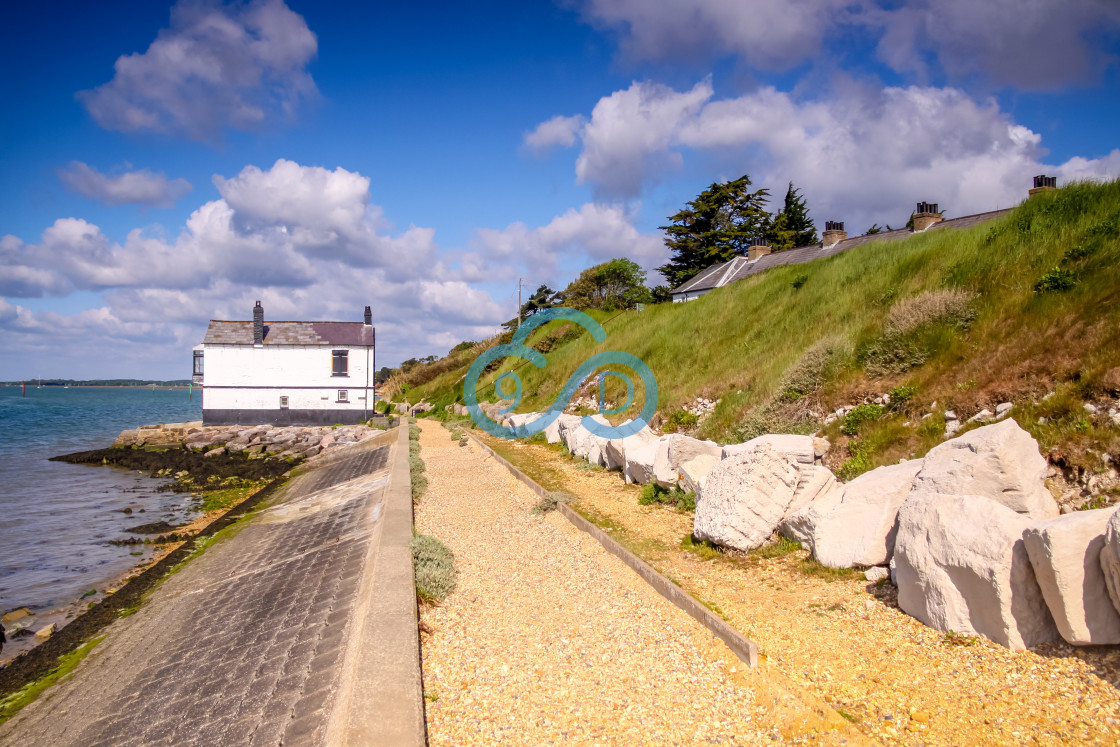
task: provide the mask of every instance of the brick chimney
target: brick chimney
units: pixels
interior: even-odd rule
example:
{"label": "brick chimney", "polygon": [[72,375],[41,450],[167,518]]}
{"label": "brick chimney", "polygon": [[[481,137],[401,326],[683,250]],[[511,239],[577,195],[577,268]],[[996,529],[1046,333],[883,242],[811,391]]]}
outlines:
{"label": "brick chimney", "polygon": [[941,222],[942,217],[938,209],[938,203],[917,202],[915,213],[913,217],[913,233],[923,232],[936,223]]}
{"label": "brick chimney", "polygon": [[1034,176],[1034,187],[1029,190],[1029,196],[1033,196],[1038,193],[1056,190],[1056,177],[1041,175]]}
{"label": "brick chimney", "polygon": [[756,237],[751,240],[751,244],[748,248],[748,259],[753,261],[765,255],[770,254],[772,250],[767,239],[760,237]]}
{"label": "brick chimney", "polygon": [[253,310],[253,343],[255,347],[259,347],[263,346],[264,328],[264,316],[263,307],[258,299]]}
{"label": "brick chimney", "polygon": [[372,325],[372,313],[371,306],[367,305],[364,310],[364,324],[368,326]]}
{"label": "brick chimney", "polygon": [[825,229],[822,235],[822,247],[827,248],[832,246],[841,241],[845,240],[848,236],[844,228],[844,223],[835,221],[825,221]]}

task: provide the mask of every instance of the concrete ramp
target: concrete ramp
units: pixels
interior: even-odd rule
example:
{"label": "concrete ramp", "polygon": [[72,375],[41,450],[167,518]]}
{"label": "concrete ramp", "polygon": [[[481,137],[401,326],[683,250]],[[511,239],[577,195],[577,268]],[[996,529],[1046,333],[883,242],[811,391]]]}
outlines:
{"label": "concrete ramp", "polygon": [[[381,732],[394,734],[393,744],[423,743],[424,729],[410,554],[406,574],[400,567],[400,545],[407,551],[411,530],[407,430],[398,429],[357,446],[348,455],[293,479],[264,510],[228,531],[161,585],[135,614],[112,624],[106,637],[67,679],[51,688],[0,728],[0,742],[25,745],[315,745],[332,744],[376,743]],[[396,562],[382,557],[382,545],[393,549]],[[382,728],[368,727],[371,715]]]}

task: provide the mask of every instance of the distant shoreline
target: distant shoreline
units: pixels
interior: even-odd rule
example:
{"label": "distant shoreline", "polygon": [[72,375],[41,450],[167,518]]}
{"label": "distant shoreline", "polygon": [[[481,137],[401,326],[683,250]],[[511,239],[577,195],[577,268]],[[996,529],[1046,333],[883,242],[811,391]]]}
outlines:
{"label": "distant shoreline", "polygon": [[[153,389],[158,390],[186,390],[195,388],[202,389],[202,386],[196,386],[192,387],[181,385],[172,386],[160,385],[115,385],[61,385],[53,384],[41,386],[28,383],[26,388],[61,389],[140,389],[149,390]],[[19,388],[25,386],[18,383],[6,383],[1,386]]]}

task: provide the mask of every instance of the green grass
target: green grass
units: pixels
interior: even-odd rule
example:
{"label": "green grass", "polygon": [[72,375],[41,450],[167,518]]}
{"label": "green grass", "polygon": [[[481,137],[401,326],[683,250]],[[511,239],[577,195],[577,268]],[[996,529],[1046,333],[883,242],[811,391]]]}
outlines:
{"label": "green grass", "polygon": [[[915,424],[865,448],[868,468],[928,450],[932,434],[919,433],[917,421],[931,402],[969,414],[993,402],[1030,399],[1057,385],[1075,382],[1092,387],[1107,371],[1120,367],[1120,288],[1115,271],[1120,255],[1120,181],[1104,184],[1075,184],[1030,198],[1008,215],[967,230],[932,231],[893,242],[869,243],[830,258],[798,266],[778,267],[714,291],[690,303],[651,305],[641,313],[591,314],[606,324],[607,340],[598,344],[586,333],[550,350],[545,368],[526,365],[518,369],[525,395],[521,411],[546,409],[576,367],[596,352],[619,349],[636,355],[654,371],[659,386],[658,410],[667,417],[701,396],[719,400],[714,413],[699,424],[695,436],[727,442],[768,430],[817,429],[807,411],[822,413],[853,401],[857,392],[885,392],[904,384],[918,392],[896,410]],[[437,406],[462,399],[461,378],[471,358],[467,355],[408,393],[411,400],[423,397]],[[1063,290],[1036,292],[1035,287],[1057,266],[1074,283]],[[492,379],[525,361],[506,358],[500,367],[481,378],[480,399],[494,399]],[[554,334],[562,323],[554,322],[536,331],[529,342]],[[607,387],[607,399],[620,396],[623,385],[611,377]],[[1101,435],[1091,421],[1067,433]],[[634,405],[640,406],[644,395],[639,383]],[[866,439],[871,423],[862,424],[858,434]]]}
{"label": "green grass", "polygon": [[861,576],[862,572],[856,569],[850,568],[837,569],[826,566],[810,556],[802,560],[799,565],[800,572],[805,575],[818,577],[830,582],[841,580],[846,580],[856,578]]}
{"label": "green grass", "polygon": [[667,490],[656,483],[649,483],[642,486],[638,501],[642,505],[660,504],[675,507],[678,511],[694,512],[696,507],[696,497],[693,491],[684,491],[676,486]]}
{"label": "green grass", "polygon": [[78,648],[60,657],[58,666],[36,681],[28,684],[0,701],[0,724],[12,717],[21,709],[32,702],[44,691],[70,673],[105,636],[99,636],[87,642]]}
{"label": "green grass", "polygon": [[754,550],[750,551],[749,556],[754,558],[769,559],[786,556],[795,552],[802,550],[802,546],[798,542],[779,535],[777,541],[762,546]]}
{"label": "green grass", "polygon": [[699,540],[690,534],[686,534],[682,539],[679,545],[681,549],[697,555],[703,560],[711,560],[722,559],[726,557],[726,552],[723,547],[706,540]]}

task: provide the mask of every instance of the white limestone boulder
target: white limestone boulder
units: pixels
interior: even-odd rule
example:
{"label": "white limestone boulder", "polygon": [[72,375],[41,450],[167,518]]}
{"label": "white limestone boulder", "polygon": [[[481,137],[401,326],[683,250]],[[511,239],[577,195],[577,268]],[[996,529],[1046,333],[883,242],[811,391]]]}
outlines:
{"label": "white limestone boulder", "polygon": [[1011,418],[995,424],[981,427],[937,446],[926,455],[922,469],[914,480],[914,493],[984,496],[1036,521],[1059,516],[1059,507],[1044,484],[1047,462],[1039,452],[1037,442]]}
{"label": "white limestone boulder", "polygon": [[707,440],[702,440],[679,434],[673,434],[668,437],[668,464],[673,470],[678,470],[687,462],[702,454],[712,456],[718,459],[722,458],[722,451],[723,447],[713,441]]}
{"label": "white limestone boulder", "polygon": [[1113,605],[1101,565],[1101,550],[1104,546],[1106,529],[1116,510],[1111,508],[1076,512],[1032,524],[1022,535],[1038,582],[1061,635],[1067,642],[1076,645],[1120,644],[1120,614]]}
{"label": "white limestone boulder", "polygon": [[510,428],[515,428],[528,425],[542,415],[538,412],[531,412],[527,413],[521,413],[508,415],[504,420],[503,424]]}
{"label": "white limestone boulder", "polygon": [[1099,560],[1105,579],[1107,591],[1115,609],[1120,611],[1120,511],[1113,513],[1106,525],[1102,547]]}
{"label": "white limestone boulder", "polygon": [[722,458],[726,459],[735,455],[750,451],[760,445],[765,444],[787,456],[787,458],[800,464],[813,465],[815,458],[815,450],[813,438],[809,436],[792,434],[768,434],[754,438],[744,443],[727,445],[722,448]]}
{"label": "white limestone boulder", "polygon": [[1002,504],[980,495],[951,495],[928,493],[909,496],[899,511],[895,551],[892,559],[900,609],[937,630],[981,635],[1015,650],[1032,647],[1060,637],[1039,585],[1022,538],[1031,520]]}
{"label": "white limestone boulder", "polygon": [[922,467],[922,460],[911,460],[899,464],[884,466],[863,474],[830,494],[829,499],[811,502],[789,520],[790,532],[807,537],[808,541],[802,540],[819,562],[835,569],[886,564],[893,553],[899,508],[909,495],[914,478]]}
{"label": "white limestone boulder", "polygon": [[662,487],[667,489],[677,485],[679,478],[679,473],[672,465],[670,459],[670,448],[672,443],[678,436],[672,434],[661,437],[655,452],[653,471],[653,480]]}
{"label": "white limestone boulder", "polygon": [[699,486],[704,478],[720,463],[721,459],[714,455],[701,453],[682,465],[678,471],[680,476],[678,487],[686,492],[699,492]]}
{"label": "white limestone boulder", "polygon": [[784,516],[792,500],[799,478],[797,466],[782,453],[765,442],[748,451],[739,453],[722,460],[700,483],[694,520],[694,537],[745,551],[761,546],[771,535]]}
{"label": "white limestone boulder", "polygon": [[604,465],[609,469],[621,469],[625,471],[627,450],[636,449],[651,443],[656,443],[659,437],[646,425],[641,430],[623,439],[611,439],[604,448]]}
{"label": "white limestone boulder", "polygon": [[660,443],[659,439],[643,443],[635,447],[625,449],[625,459],[624,476],[627,483],[640,484],[646,484],[654,480],[654,463]]}
{"label": "white limestone boulder", "polygon": [[567,444],[567,431],[577,428],[580,423],[580,417],[573,415],[562,414],[556,418],[545,431],[546,439],[549,443],[562,443]]}

